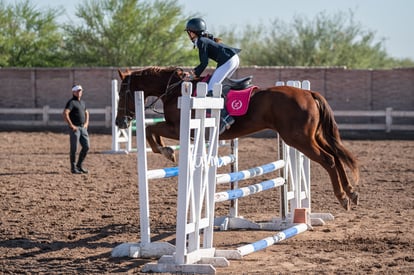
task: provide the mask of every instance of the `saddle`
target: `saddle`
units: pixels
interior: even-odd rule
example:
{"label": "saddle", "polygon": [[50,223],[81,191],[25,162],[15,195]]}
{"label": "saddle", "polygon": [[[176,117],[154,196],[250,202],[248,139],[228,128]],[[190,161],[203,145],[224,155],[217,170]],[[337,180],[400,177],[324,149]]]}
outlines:
{"label": "saddle", "polygon": [[230,91],[230,89],[237,90],[242,90],[247,88],[252,85],[251,82],[253,76],[249,76],[239,79],[233,79],[227,78],[222,82],[223,90],[224,93],[224,87],[228,88]]}
{"label": "saddle", "polygon": [[[251,83],[253,76],[248,76],[240,79],[236,79],[226,78],[222,83],[222,93],[225,100],[225,107],[230,116],[242,116],[247,112],[250,99],[253,91],[258,88]],[[208,75],[201,80],[204,82],[208,82],[211,75]]]}

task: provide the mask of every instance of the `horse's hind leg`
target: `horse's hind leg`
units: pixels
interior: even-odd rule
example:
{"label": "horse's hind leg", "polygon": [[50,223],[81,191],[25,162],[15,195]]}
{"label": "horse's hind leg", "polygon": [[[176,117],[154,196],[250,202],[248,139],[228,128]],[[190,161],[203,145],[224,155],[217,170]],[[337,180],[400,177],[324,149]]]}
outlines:
{"label": "horse's hind leg", "polygon": [[[298,144],[292,144],[292,146],[299,150],[309,158],[314,161],[318,163],[327,171],[331,181],[334,193],[343,208],[350,211],[350,206],[349,201],[343,188],[341,182],[341,178],[340,174],[338,170],[337,163],[335,157],[329,153],[319,146],[315,140],[312,140],[311,142],[305,145],[305,144],[301,142]],[[305,138],[302,140],[306,140]]]}
{"label": "horse's hind leg", "polygon": [[342,186],[347,195],[352,202],[357,205],[359,204],[359,196],[358,192],[355,191],[353,187],[350,183],[346,173],[344,167],[343,163],[337,158],[335,160],[336,166],[338,171]]}
{"label": "horse's hind leg", "polygon": [[335,161],[335,157],[326,152],[322,149],[320,149],[321,155],[315,161],[319,163],[328,173],[332,184],[334,193],[336,197],[340,203],[343,208],[347,210],[350,210],[349,200],[346,195],[346,190],[344,191],[340,174],[338,170],[337,164],[339,164]]}

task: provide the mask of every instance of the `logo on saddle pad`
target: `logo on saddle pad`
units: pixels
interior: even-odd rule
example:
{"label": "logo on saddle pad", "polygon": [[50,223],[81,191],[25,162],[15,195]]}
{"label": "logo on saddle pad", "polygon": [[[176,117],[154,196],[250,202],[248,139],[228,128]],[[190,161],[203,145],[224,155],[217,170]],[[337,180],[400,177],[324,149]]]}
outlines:
{"label": "logo on saddle pad", "polygon": [[227,95],[226,98],[226,108],[229,115],[234,116],[241,116],[245,114],[247,112],[250,99],[252,91],[256,88],[258,87],[256,86],[251,86],[247,88],[242,90],[230,90]]}

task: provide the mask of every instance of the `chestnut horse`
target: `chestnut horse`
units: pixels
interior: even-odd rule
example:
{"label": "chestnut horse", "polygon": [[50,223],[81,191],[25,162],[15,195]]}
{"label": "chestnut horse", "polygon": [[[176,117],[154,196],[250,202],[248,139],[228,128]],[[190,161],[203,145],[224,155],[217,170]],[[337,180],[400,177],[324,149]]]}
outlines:
{"label": "chestnut horse", "polygon": [[[235,117],[235,123],[218,138],[222,140],[232,139],[248,135],[266,129],[271,129],[278,133],[285,143],[300,151],[310,159],[318,163],[328,172],[333,188],[334,194],[345,209],[350,210],[350,199],[353,203],[358,204],[358,194],[349,181],[345,169],[346,165],[354,175],[356,184],[360,175],[356,159],[343,145],[332,111],[326,100],[320,93],[289,86],[276,86],[255,92],[250,101],[249,109],[245,115]],[[180,111],[177,107],[177,99],[181,96],[182,70],[174,67],[149,67],[140,70],[122,73],[119,69],[119,74],[122,81],[119,93],[119,100],[116,121],[116,125],[122,129],[127,128],[135,115],[134,91],[144,91],[144,97],[154,96],[163,103],[165,122],[146,127],[146,138],[154,153],[161,153],[169,159],[175,161],[174,151],[165,145],[161,137],[178,140],[180,125]]]}

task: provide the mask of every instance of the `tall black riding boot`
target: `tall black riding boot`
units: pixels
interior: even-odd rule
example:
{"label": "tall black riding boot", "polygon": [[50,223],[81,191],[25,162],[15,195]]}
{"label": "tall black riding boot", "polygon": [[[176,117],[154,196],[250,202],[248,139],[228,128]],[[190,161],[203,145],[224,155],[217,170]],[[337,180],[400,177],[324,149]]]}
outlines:
{"label": "tall black riding boot", "polygon": [[231,127],[232,123],[233,125],[235,121],[233,117],[229,115],[225,107],[221,110],[220,117],[220,131],[219,133],[220,135]]}
{"label": "tall black riding boot", "polygon": [[78,161],[76,165],[77,170],[81,172],[82,173],[88,173],[88,170],[83,167],[82,164],[87,154],[87,152],[83,150],[80,151],[82,152],[80,152]]}

